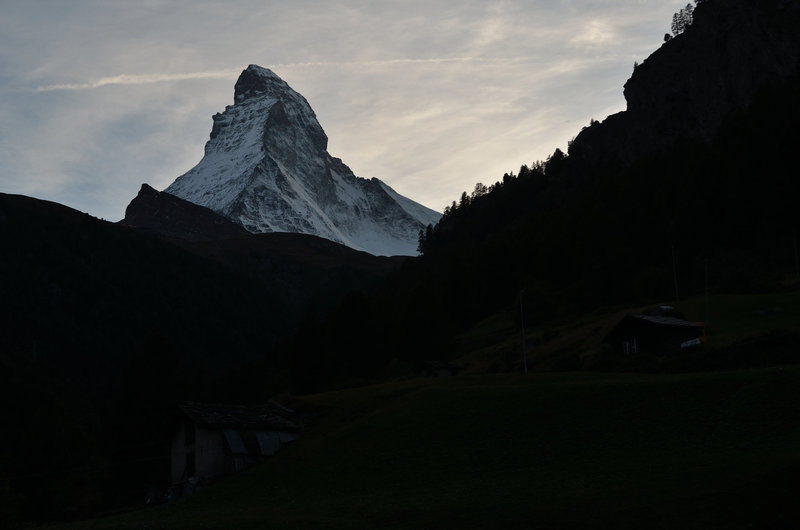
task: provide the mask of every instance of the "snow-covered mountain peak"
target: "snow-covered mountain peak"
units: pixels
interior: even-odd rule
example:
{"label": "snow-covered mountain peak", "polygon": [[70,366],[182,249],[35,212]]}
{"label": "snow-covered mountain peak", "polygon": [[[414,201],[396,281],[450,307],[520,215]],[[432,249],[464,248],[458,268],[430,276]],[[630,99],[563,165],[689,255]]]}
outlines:
{"label": "snow-covered mountain peak", "polygon": [[234,87],[234,101],[238,103],[250,97],[258,97],[264,95],[278,97],[287,92],[294,92],[286,82],[269,69],[251,63],[240,75]]}
{"label": "snow-covered mountain peak", "polygon": [[208,207],[240,224],[252,232],[296,232],[317,235],[378,255],[415,255],[419,230],[438,221],[440,214],[400,195],[378,179],[357,178],[343,162],[327,153],[327,138],[308,102],[272,71],[256,65],[250,65],[240,76],[235,85],[234,103],[213,117],[213,126],[203,159],[191,170],[177,179],[165,191],[196,204]]}

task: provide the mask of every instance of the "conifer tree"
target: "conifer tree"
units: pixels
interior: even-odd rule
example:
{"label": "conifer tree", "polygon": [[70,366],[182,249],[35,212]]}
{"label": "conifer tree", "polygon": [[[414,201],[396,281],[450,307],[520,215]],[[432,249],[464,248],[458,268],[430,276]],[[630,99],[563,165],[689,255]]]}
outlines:
{"label": "conifer tree", "polygon": [[694,8],[689,2],[687,5],[679,11],[673,15],[671,30],[673,35],[676,36],[682,33],[692,24]]}

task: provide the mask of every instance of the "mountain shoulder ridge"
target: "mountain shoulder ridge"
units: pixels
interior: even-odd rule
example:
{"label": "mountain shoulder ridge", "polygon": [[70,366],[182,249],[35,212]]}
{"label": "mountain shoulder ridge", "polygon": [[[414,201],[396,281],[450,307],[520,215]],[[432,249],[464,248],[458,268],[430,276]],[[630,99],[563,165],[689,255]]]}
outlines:
{"label": "mountain shoulder ridge", "polygon": [[270,70],[256,65],[251,65],[241,73],[234,88],[234,104],[214,116],[212,129],[203,158],[196,166],[176,179],[165,191],[186,200],[210,208],[252,232],[291,232],[314,234],[377,255],[416,255],[419,231],[437,222],[441,214],[399,194],[380,180],[357,177],[341,159],[333,157],[327,152],[328,139],[306,99]]}

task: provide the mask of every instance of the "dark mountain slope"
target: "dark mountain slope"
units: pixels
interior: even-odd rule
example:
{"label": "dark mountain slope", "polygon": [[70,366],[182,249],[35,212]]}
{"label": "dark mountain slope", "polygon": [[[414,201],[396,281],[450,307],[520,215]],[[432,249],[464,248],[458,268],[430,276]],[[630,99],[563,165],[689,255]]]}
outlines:
{"label": "dark mountain slope", "polygon": [[569,146],[571,173],[574,178],[594,174],[599,170],[626,167],[638,160],[667,152],[680,143],[709,143],[714,139],[723,123],[732,113],[749,107],[760,90],[766,86],[779,85],[796,73],[800,59],[800,5],[796,0],[770,0],[755,2],[736,0],[709,0],[699,3],[694,11],[693,22],[681,35],[666,42],[634,70],[624,89],[628,109],[582,131]]}
{"label": "dark mountain slope", "polygon": [[[466,194],[446,212],[444,218],[422,236],[423,258],[408,262],[399,276],[369,302],[370,328],[375,336],[392,338],[377,354],[387,361],[393,356],[411,360],[448,358],[455,350],[455,334],[496,311],[523,307],[529,325],[614,304],[640,305],[703,292],[707,269],[710,289],[719,293],[781,289],[797,275],[797,205],[800,187],[794,171],[797,125],[800,121],[798,66],[800,1],[755,2],[706,0],[697,7],[696,25],[669,42],[637,68],[626,89],[630,109],[584,129],[573,142],[567,155],[558,150],[550,158],[471,195]],[[331,324],[328,336],[315,338],[329,350],[347,356],[353,331]],[[740,43],[749,43],[751,50],[736,56]]]}
{"label": "dark mountain slope", "polygon": [[301,317],[309,303],[313,303],[318,309],[327,309],[337,304],[351,291],[369,291],[382,279],[401,265],[408,258],[404,256],[383,257],[356,250],[320,237],[305,234],[283,233],[250,234],[243,238],[198,242],[177,242],[180,246],[198,255],[211,257],[263,285],[284,302],[293,321]]}
{"label": "dark mountain slope", "polygon": [[403,258],[379,258],[317,237],[292,234],[250,235],[206,209],[145,187],[127,213],[137,228],[107,223],[55,203],[0,193],[0,368],[4,402],[15,404],[3,410],[4,425],[13,425],[17,435],[3,439],[0,462],[0,478],[10,480],[1,501],[28,518],[44,519],[77,515],[139,499],[146,483],[164,484],[168,468],[165,449],[169,421],[176,401],[190,399],[229,402],[260,401],[287,387],[288,358],[278,343],[291,335],[310,300],[323,310],[342,299],[350,290],[368,287],[402,263]]}
{"label": "dark mountain slope", "polygon": [[381,257],[347,247],[324,238],[305,234],[278,232],[262,234],[251,234],[235,223],[207,208],[199,206],[164,192],[159,192],[144,183],[142,189],[126,210],[126,216],[120,224],[157,236],[200,256],[211,258],[259,284],[284,304],[284,315],[294,322],[300,317],[309,301],[313,300],[321,308],[326,308],[340,301],[349,291],[367,289],[378,280],[401,265],[405,257]]}
{"label": "dark mountain slope", "polygon": [[125,217],[119,224],[170,239],[176,239],[189,241],[210,240],[245,236],[250,233],[239,225],[205,207],[197,205],[166,193],[159,192],[148,185],[143,184],[137,196],[131,202],[126,209]]}
{"label": "dark mountain slope", "polygon": [[[721,289],[745,288],[748,282],[763,285],[792,270],[792,240],[796,225],[793,213],[799,195],[793,157],[799,111],[798,59],[800,52],[800,2],[705,1],[696,8],[695,25],[667,43],[637,68],[626,87],[629,110],[584,129],[571,145],[568,157],[557,153],[544,164],[522,169],[517,178],[505,178],[490,194],[479,197],[441,222],[428,245],[430,255],[446,253],[450,245],[508,265],[486,271],[508,270],[520,286],[546,281],[573,300],[608,301],[670,296],[673,246],[679,267],[696,267],[693,275],[681,274],[683,288],[696,290],[703,277],[696,268],[706,257],[720,260],[711,280]],[[749,52],[735,55],[743,40],[750,44]],[[654,289],[652,278],[667,278]],[[751,259],[763,261],[757,268]],[[474,249],[476,240],[485,245]]]}
{"label": "dark mountain slope", "polygon": [[65,517],[139,498],[146,482],[160,483],[167,468],[163,442],[172,405],[186,398],[224,400],[231,390],[225,386],[226,374],[249,364],[272,368],[251,391],[268,395],[285,364],[275,353],[276,342],[292,327],[284,305],[275,295],[219,264],[133,230],[102,221],[58,204],[19,196],[0,194],[0,363],[0,378],[4,407],[2,421],[15,435],[2,437],[0,467],[3,505],[27,518]]}
{"label": "dark mountain slope", "polygon": [[203,358],[217,368],[243,360],[257,358],[278,338],[277,330],[286,325],[281,314],[278,300],[208,260],[201,259],[174,246],[123,227],[104,222],[57,204],[24,197],[1,194],[0,201],[2,216],[2,286],[4,305],[3,333],[4,351],[30,352],[71,369],[87,361],[116,372],[123,368],[122,363],[152,330],[159,329],[168,334],[188,362],[195,358]]}

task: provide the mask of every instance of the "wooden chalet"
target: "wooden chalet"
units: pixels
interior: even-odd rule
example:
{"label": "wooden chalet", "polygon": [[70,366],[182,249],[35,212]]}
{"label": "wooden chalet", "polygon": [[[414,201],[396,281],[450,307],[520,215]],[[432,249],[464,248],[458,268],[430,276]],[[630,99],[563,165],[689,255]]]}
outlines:
{"label": "wooden chalet", "polygon": [[179,405],[180,412],[175,423],[171,445],[171,474],[173,485],[192,479],[208,480],[241,470],[278,451],[287,443],[297,439],[299,429],[294,417],[294,412],[275,403],[255,406],[207,404],[192,402],[184,402]]}
{"label": "wooden chalet", "polygon": [[627,314],[606,337],[604,341],[621,350],[624,354],[629,355],[644,353],[662,356],[701,345],[704,340],[704,324],[692,322],[676,316],[672,316],[653,314]]}
{"label": "wooden chalet", "polygon": [[420,366],[419,373],[425,377],[450,377],[458,375],[463,369],[463,365],[444,361],[423,361]]}

